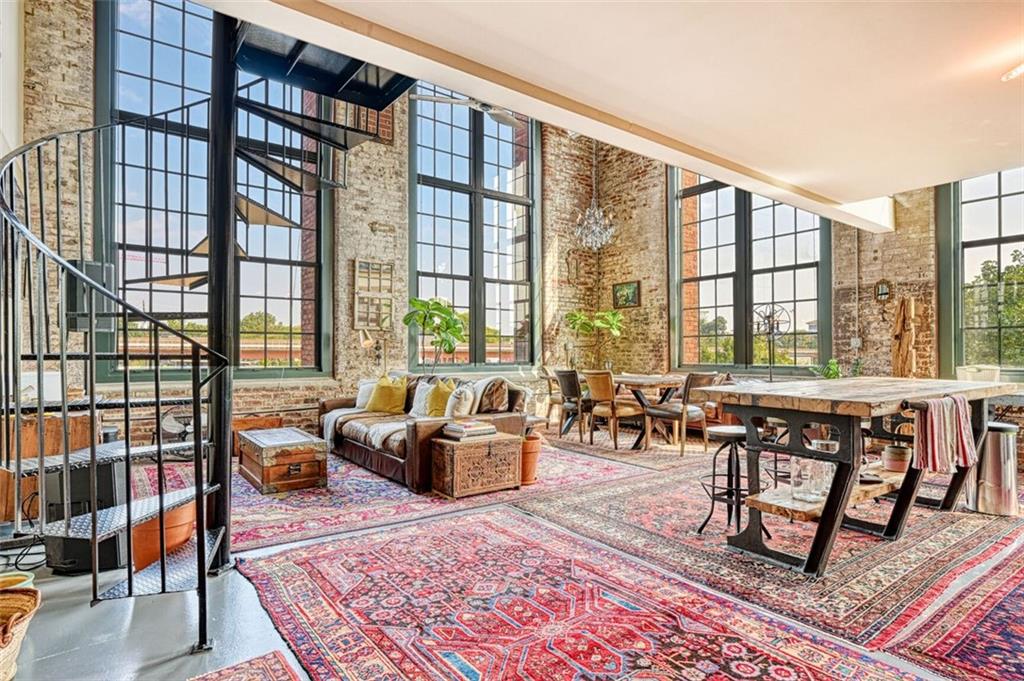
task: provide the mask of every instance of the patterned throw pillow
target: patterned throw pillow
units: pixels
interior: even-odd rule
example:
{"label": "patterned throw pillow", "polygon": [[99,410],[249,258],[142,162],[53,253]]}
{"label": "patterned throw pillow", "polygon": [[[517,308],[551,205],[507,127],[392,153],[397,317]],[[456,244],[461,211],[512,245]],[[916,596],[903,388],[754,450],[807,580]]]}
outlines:
{"label": "patterned throw pillow", "polygon": [[485,387],[481,397],[477,412],[481,414],[507,412],[509,405],[509,394],[507,382],[503,379],[498,378],[493,380]]}
{"label": "patterned throw pillow", "polygon": [[456,388],[456,384],[453,378],[445,380],[439,380],[432,386],[426,399],[426,415],[432,417],[440,417],[444,416],[450,399]]}
{"label": "patterned throw pillow", "polygon": [[407,379],[403,376],[392,379],[387,377],[382,377],[376,384],[366,408],[368,412],[379,412],[395,414],[404,413],[406,397]]}
{"label": "patterned throw pillow", "polygon": [[449,398],[444,414],[444,416],[449,417],[467,416],[471,414],[475,396],[472,387],[463,385],[456,388]]}
{"label": "patterned throw pillow", "polygon": [[431,385],[424,381],[419,381],[416,386],[414,396],[410,410],[409,415],[413,417],[425,417],[429,415],[429,408],[428,403],[429,397],[435,386]]}

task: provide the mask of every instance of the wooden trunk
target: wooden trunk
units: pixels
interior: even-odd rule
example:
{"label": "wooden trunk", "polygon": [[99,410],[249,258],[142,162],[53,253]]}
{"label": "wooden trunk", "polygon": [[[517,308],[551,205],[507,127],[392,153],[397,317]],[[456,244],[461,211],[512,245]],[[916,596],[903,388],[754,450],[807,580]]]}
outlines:
{"label": "wooden trunk", "polygon": [[243,431],[238,434],[241,452],[239,473],[262,494],[267,494],[314,487],[327,487],[327,442],[295,428],[274,429]]}
{"label": "wooden trunk", "polygon": [[[59,414],[46,414],[44,418],[44,452],[47,457],[63,453],[63,417]],[[0,468],[0,521],[13,521],[15,516],[13,461],[10,469]],[[90,445],[90,421],[88,413],[69,414],[69,442],[71,450],[84,449]],[[22,460],[38,457],[38,422],[36,416],[23,416],[21,432],[22,444]],[[22,478],[21,487],[22,500],[27,499],[38,490],[37,476]],[[38,503],[35,496],[25,507],[26,516],[34,518],[38,516]],[[7,428],[13,428],[15,417],[9,416]],[[100,428],[97,423],[96,433],[99,438]],[[11,441],[13,446],[13,432]]]}
{"label": "wooden trunk", "polygon": [[433,491],[449,498],[456,498],[494,491],[517,488],[521,485],[521,465],[522,437],[500,433],[490,437],[476,438],[460,441],[447,438],[433,438],[432,443],[432,475]]}
{"label": "wooden trunk", "polygon": [[238,433],[249,430],[266,429],[274,429],[283,427],[283,418],[280,416],[266,416],[254,415],[252,416],[241,416],[232,418],[232,436],[233,444],[232,448],[234,457],[240,457],[241,453]]}

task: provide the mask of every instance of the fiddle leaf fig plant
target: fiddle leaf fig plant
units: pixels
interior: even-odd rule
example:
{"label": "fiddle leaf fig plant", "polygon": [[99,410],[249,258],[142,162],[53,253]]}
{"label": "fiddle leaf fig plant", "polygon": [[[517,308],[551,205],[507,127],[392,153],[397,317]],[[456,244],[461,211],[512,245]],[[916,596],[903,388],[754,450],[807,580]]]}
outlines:
{"label": "fiddle leaf fig plant", "polygon": [[622,313],[617,310],[605,310],[595,312],[591,315],[579,310],[566,313],[565,319],[568,326],[576,336],[577,340],[582,336],[590,336],[597,333],[599,337],[593,351],[594,356],[599,355],[606,346],[614,339],[623,336],[625,319]]}
{"label": "fiddle leaf fig plant", "polygon": [[431,337],[431,345],[434,349],[433,369],[435,373],[442,354],[454,354],[459,344],[466,342],[466,331],[464,321],[446,301],[435,298],[431,299],[411,298],[409,302],[410,309],[403,318],[403,324],[409,327],[417,326],[423,334]]}

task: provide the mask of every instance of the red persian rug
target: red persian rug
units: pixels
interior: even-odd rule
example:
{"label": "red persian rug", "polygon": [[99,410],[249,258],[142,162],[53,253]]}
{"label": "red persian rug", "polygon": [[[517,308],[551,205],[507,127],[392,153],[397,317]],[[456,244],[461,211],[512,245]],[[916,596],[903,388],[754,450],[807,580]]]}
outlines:
{"label": "red persian rug", "polygon": [[1019,546],[996,566],[979,577],[905,637],[886,649],[949,678],[966,679],[991,679],[995,681],[1024,680],[1024,566],[1024,546]]}
{"label": "red persian rug", "polygon": [[266,610],[312,679],[531,679],[556,681],[582,679],[898,679],[915,677],[860,651],[692,585],[637,560],[508,508],[438,518],[307,546],[263,558],[239,560],[239,569],[254,585]]}
{"label": "red persian rug", "polygon": [[188,681],[299,681],[298,677],[280,651],[273,652],[248,660],[238,664],[192,678]]}
{"label": "red persian rug", "polygon": [[[573,495],[562,495],[517,502],[517,506],[567,528],[688,577],[697,582],[858,643],[881,648],[970,569],[994,557],[1024,533],[1024,520],[967,513],[942,513],[919,508],[913,512],[903,537],[894,543],[853,531],[840,530],[825,576],[817,580],[729,551],[726,545],[726,514],[721,504],[702,535],[695,534],[711,504],[696,479],[709,459],[697,459],[699,465],[577,490]],[[793,522],[766,515],[763,520],[774,537],[768,544],[784,551],[806,554],[817,524]],[[885,502],[861,504],[850,515],[878,521],[887,516],[892,504]]]}
{"label": "red persian rug", "polygon": [[372,527],[498,503],[521,500],[557,491],[561,492],[584,485],[650,473],[642,468],[545,447],[539,459],[537,484],[517,489],[450,500],[429,494],[422,495],[330,454],[328,489],[317,488],[263,496],[236,473],[233,479],[232,503],[233,508],[232,549],[238,551],[292,542],[357,529]]}

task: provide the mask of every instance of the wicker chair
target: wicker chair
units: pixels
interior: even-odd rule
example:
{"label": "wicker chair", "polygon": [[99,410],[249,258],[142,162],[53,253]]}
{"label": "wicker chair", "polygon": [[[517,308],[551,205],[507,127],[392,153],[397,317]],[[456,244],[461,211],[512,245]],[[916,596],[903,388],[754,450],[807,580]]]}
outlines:
{"label": "wicker chair", "polygon": [[588,395],[584,395],[576,370],[556,370],[555,374],[562,398],[559,426],[559,432],[561,432],[569,415],[576,414],[578,423],[580,441],[582,444],[586,418],[592,409],[592,402]]}
{"label": "wicker chair", "polygon": [[614,449],[618,449],[618,427],[620,419],[643,416],[644,412],[643,406],[633,398],[616,397],[616,391],[613,377],[611,371],[583,371],[590,391],[590,397],[593,402],[590,427],[590,444],[593,444],[593,435],[595,428],[595,421],[598,417],[607,419],[613,442]]}
{"label": "wicker chair", "polygon": [[690,394],[692,389],[711,386],[718,374],[714,372],[704,373],[691,372],[687,375],[682,392],[681,401],[674,401],[658,404],[652,404],[646,409],[645,418],[646,433],[645,438],[645,447],[649,447],[649,440],[654,420],[660,420],[671,421],[673,425],[673,434],[678,434],[678,439],[680,450],[680,456],[684,455],[686,442],[686,428],[691,422],[700,424],[704,442],[704,451],[708,452],[708,434],[706,416],[703,407],[699,405],[690,404]]}

